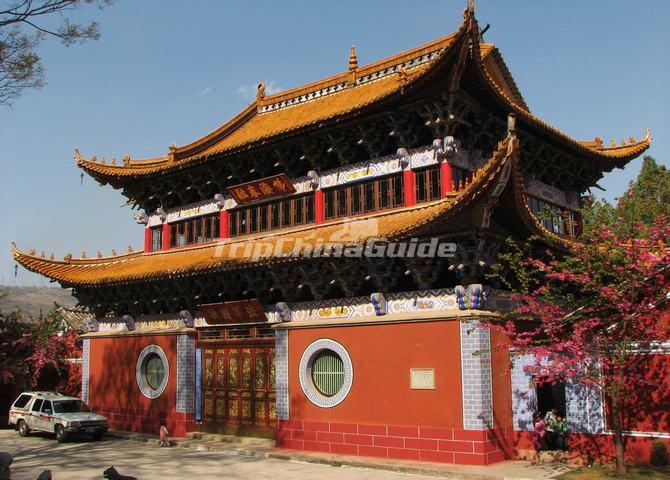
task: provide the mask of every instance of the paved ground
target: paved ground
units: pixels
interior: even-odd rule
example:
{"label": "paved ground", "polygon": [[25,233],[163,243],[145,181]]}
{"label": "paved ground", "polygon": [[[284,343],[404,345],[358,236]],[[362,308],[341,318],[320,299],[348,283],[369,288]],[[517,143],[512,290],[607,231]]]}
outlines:
{"label": "paved ground", "polygon": [[426,478],[435,478],[384,471],[346,467],[337,467],[264,458],[260,459],[228,454],[221,452],[200,452],[177,448],[166,448],[117,439],[104,440],[99,442],[77,441],[59,444],[50,436],[35,433],[26,438],[21,438],[16,432],[9,430],[0,430],[0,451],[7,451],[15,456],[12,471],[12,480],[35,480],[41,471],[48,468],[52,471],[54,480],[102,479],[102,470],[113,464],[122,474],[135,476],[140,480],[205,479],[264,479],[281,480],[312,479],[327,480],[331,479],[372,480],[406,480]]}

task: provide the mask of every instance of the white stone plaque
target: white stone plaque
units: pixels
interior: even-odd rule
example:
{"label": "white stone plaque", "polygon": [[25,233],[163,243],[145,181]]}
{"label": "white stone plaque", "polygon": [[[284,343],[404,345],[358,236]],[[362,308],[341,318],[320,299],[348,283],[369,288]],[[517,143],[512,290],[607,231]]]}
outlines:
{"label": "white stone plaque", "polygon": [[411,368],[410,371],[410,388],[417,390],[435,390],[435,376],[433,368]]}

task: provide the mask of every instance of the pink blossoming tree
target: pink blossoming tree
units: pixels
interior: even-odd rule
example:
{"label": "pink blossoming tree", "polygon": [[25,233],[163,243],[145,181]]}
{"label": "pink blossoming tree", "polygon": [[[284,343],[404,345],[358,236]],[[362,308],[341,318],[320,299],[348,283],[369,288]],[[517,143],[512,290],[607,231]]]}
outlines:
{"label": "pink blossoming tree", "polygon": [[501,255],[499,264],[493,268],[492,276],[498,278],[514,293],[515,309],[502,323],[490,327],[504,331],[510,337],[513,354],[530,354],[536,358],[535,377],[551,383],[562,381],[578,382],[600,391],[605,401],[615,447],[618,473],[625,474],[626,431],[630,428],[631,411],[639,411],[637,403],[641,392],[667,388],[666,377],[652,378],[640,353],[652,351],[659,342],[670,338],[667,317],[668,306],[664,301],[670,289],[670,250],[665,246],[670,234],[670,226],[662,216],[653,225],[633,224],[634,236],[604,227],[596,228],[580,241],[568,243],[561,248],[548,249],[542,239],[532,239],[524,246],[509,241],[509,249]]}

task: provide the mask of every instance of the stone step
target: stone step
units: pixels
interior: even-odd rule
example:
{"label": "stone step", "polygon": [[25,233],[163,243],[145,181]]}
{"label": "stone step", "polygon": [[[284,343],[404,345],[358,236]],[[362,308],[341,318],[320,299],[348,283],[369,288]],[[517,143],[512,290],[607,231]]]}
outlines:
{"label": "stone step", "polygon": [[187,441],[194,441],[217,442],[223,443],[240,445],[252,447],[273,447],[275,444],[275,440],[271,439],[252,437],[247,437],[232,435],[217,434],[201,432],[192,432],[187,435]]}
{"label": "stone step", "polygon": [[194,439],[192,440],[187,440],[171,441],[171,445],[180,448],[206,452],[222,452],[231,455],[238,455],[259,458],[266,458],[269,454],[264,450],[271,450],[267,447],[252,446],[248,448],[242,445],[218,440],[212,440]]}

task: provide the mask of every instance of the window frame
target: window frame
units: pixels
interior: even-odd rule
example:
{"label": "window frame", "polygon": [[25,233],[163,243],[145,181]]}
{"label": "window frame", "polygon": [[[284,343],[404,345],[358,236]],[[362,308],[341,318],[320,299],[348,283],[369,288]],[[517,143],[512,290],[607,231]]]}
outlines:
{"label": "window frame", "polygon": [[228,219],[228,232],[230,237],[237,237],[311,224],[315,223],[315,197],[314,192],[307,192],[302,194],[273,200],[246,206],[242,206],[229,210]]}
{"label": "window frame", "polygon": [[[177,248],[210,243],[220,239],[220,212],[216,212],[199,216],[170,223],[170,248]],[[209,237],[207,234],[208,230],[210,233]]]}
{"label": "window frame", "polygon": [[[373,178],[368,180],[345,184],[323,190],[324,219],[328,221],[346,217],[350,217],[397,208],[404,206],[404,185],[402,172]],[[381,201],[386,197],[386,205]]]}
{"label": "window frame", "polygon": [[429,202],[441,199],[443,189],[441,183],[441,179],[440,164],[414,170],[415,194],[415,200],[416,204]]}

